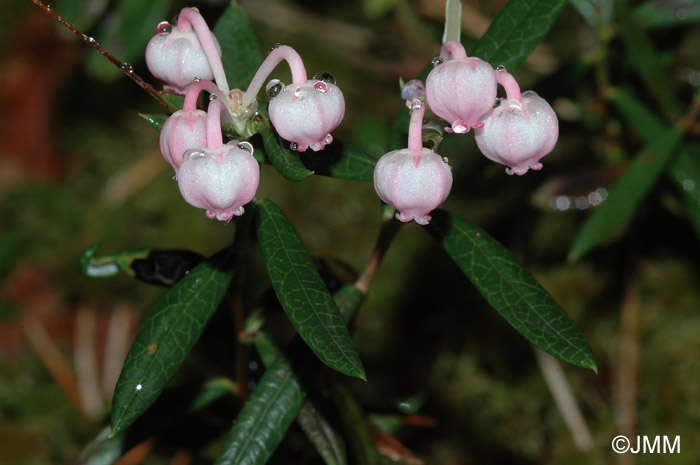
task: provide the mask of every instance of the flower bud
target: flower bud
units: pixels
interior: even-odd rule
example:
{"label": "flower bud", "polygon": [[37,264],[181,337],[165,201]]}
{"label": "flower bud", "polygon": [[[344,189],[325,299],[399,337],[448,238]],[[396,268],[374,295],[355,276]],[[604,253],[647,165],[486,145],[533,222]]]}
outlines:
{"label": "flower bud", "polygon": [[379,197],[385,202],[398,210],[396,216],[400,221],[407,222],[413,220],[422,225],[428,224],[431,219],[430,212],[439,206],[446,199],[450,192],[452,184],[452,176],[451,169],[446,160],[428,149],[412,150],[407,148],[390,152],[381,157],[377,163],[374,173],[374,186]]}
{"label": "flower bud", "polygon": [[201,110],[185,111],[187,110],[179,110],[172,114],[166,121],[160,133],[160,146],[161,152],[166,161],[172,165],[176,172],[180,167],[184,153],[188,150],[207,146],[206,126],[207,118],[207,113]]}
{"label": "flower bud", "polygon": [[[185,93],[186,89],[196,78],[212,80],[214,76],[212,69],[195,31],[191,29],[187,32],[182,32],[177,28],[167,27],[162,22],[158,28],[158,32],[149,42],[146,49],[146,61],[149,71],[157,78],[165,82],[174,90],[180,93]],[[213,34],[207,30],[216,45],[219,57],[221,56],[221,49]]]}
{"label": "flower bud", "polygon": [[268,92],[272,97],[269,106],[269,111],[271,122],[280,136],[291,143],[292,150],[304,151],[310,148],[315,151],[321,150],[334,139],[330,134],[342,121],[345,110],[345,101],[341,91],[331,80],[321,80],[311,79],[302,84],[292,84],[286,87],[279,84],[279,91],[273,97],[268,83]]}
{"label": "flower bud", "polygon": [[507,166],[506,173],[511,174],[523,175],[530,169],[537,170],[542,169],[542,164],[538,161],[552,151],[558,139],[558,120],[551,106],[534,92],[529,91],[522,93],[522,102],[512,99],[508,100],[502,99],[500,105],[493,109],[483,120],[484,127],[475,131],[475,137],[478,147],[485,156],[491,160]]}
{"label": "flower bud", "polygon": [[438,60],[436,65],[427,77],[425,86],[427,102],[430,108],[435,114],[449,123],[451,127],[445,129],[449,132],[464,133],[469,132],[470,128],[477,128],[481,127],[480,119],[492,108],[496,98],[497,86],[495,72],[490,64],[476,57],[465,57],[444,61]]}
{"label": "flower bud", "polygon": [[259,165],[252,155],[253,151],[252,145],[247,142],[232,141],[215,149],[207,148],[190,150],[185,155],[178,172],[178,183],[182,195],[189,204],[199,208],[206,209],[207,218],[228,221],[234,216],[239,216],[243,214],[245,205],[253,199],[256,193],[259,182]]}

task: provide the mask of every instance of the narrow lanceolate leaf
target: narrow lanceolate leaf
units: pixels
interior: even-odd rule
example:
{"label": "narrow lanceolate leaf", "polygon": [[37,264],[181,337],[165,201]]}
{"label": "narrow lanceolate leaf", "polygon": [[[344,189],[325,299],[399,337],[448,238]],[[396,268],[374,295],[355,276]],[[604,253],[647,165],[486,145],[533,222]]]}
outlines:
{"label": "narrow lanceolate leaf", "polygon": [[286,148],[281,144],[285,144],[274,130],[267,116],[261,108],[260,113],[263,119],[257,127],[263,139],[263,146],[267,156],[271,163],[278,172],[287,179],[294,181],[300,181],[310,176],[314,173],[305,167],[297,154]]}
{"label": "narrow lanceolate leaf", "polygon": [[144,322],[128,354],[117,383],[113,400],[111,425],[113,436],[130,425],[154,403],[170,379],[177,371],[199,338],[206,324],[223,298],[234,273],[232,266],[233,254],[230,248],[218,253],[196,267],[167,293]]}
{"label": "narrow lanceolate leaf", "polygon": [[318,273],[296,230],[280,209],[271,201],[264,199],[259,203],[257,230],[261,255],[277,297],[292,323],[301,337],[321,361],[333,369],[347,375],[364,379],[365,373],[340,311]]}
{"label": "narrow lanceolate leaf", "polygon": [[507,321],[510,325],[538,347],[559,359],[580,367],[596,370],[596,364],[591,351],[582,333],[546,290],[536,280],[503,246],[481,229],[445,211],[438,210],[432,213],[433,218],[427,229],[437,240],[484,297]]}
{"label": "narrow lanceolate leaf", "polygon": [[347,463],[344,444],[342,439],[339,435],[331,426],[325,418],[310,402],[305,402],[298,414],[297,420],[300,425],[312,443],[323,459],[326,465],[345,465]]}
{"label": "narrow lanceolate leaf", "polygon": [[161,131],[163,126],[168,119],[169,115],[165,114],[143,114],[139,113],[139,115],[148,122],[159,132]]}
{"label": "narrow lanceolate leaf", "polygon": [[244,465],[261,465],[265,464],[283,438],[306,398],[300,384],[289,363],[283,356],[279,356],[272,365],[268,368],[236,419],[232,429],[226,439],[221,452],[215,463],[219,465],[239,464]]}
{"label": "narrow lanceolate leaf", "polygon": [[323,150],[317,152],[309,150],[300,154],[300,158],[305,166],[316,174],[338,178],[368,182],[373,180],[374,168],[377,162],[376,158],[359,149],[336,140]]}
{"label": "narrow lanceolate leaf", "polygon": [[500,11],[487,31],[470,54],[493,64],[494,66],[503,65],[511,72],[517,68],[543,39],[559,16],[569,0],[519,0],[507,2]]}
{"label": "narrow lanceolate leaf", "polygon": [[259,44],[253,29],[248,19],[236,1],[231,1],[229,5],[217,22],[213,30],[222,50],[222,61],[230,89],[238,88],[245,91],[249,83],[263,60],[263,56],[260,50]]}

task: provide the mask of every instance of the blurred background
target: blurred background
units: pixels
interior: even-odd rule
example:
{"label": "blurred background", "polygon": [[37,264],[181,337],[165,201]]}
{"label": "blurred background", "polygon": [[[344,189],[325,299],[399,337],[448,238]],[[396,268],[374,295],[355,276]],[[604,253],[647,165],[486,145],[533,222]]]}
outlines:
{"label": "blurred background", "polygon": [[[514,74],[523,90],[532,89],[552,103],[560,122],[560,141],[541,171],[513,178],[480,155],[472,136],[447,136],[437,150],[453,165],[454,188],[444,207],[495,235],[539,280],[585,333],[598,363],[598,374],[558,363],[538,353],[487,304],[435,242],[415,224],[405,226],[390,249],[361,308],[354,336],[370,381],[344,381],[378,426],[394,419],[391,432],[406,448],[385,446],[408,464],[543,463],[592,464],[660,462],[658,455],[617,456],[609,445],[617,434],[681,437],[681,453],[663,456],[663,464],[687,464],[700,462],[700,250],[697,231],[673,179],[663,177],[630,221],[603,246],[575,264],[567,262],[567,254],[582,223],[644,142],[607,99],[611,87],[625,87],[671,124],[683,117],[700,82],[700,5],[694,0],[626,1],[626,11],[655,55],[640,66],[662,66],[670,109],[667,113],[632,59],[611,0],[572,0],[545,40]],[[106,424],[112,392],[132,337],[165,290],[119,275],[105,280],[81,276],[77,260],[89,245],[100,242],[99,256],[134,249],[189,249],[207,256],[231,243],[235,226],[211,221],[181,200],[172,172],[159,153],[158,134],[138,113],[163,113],[164,109],[107,60],[78,40],[28,0],[14,1],[0,5],[0,384],[0,464],[70,464]],[[444,20],[444,0],[283,1],[247,0],[239,2],[254,26],[263,51],[277,43],[292,45],[304,59],[310,75],[331,70],[346,97],[347,117],[334,135],[378,157],[388,150],[388,133],[401,107],[399,80],[416,78],[439,52]],[[310,252],[339,269],[360,271],[369,257],[381,222],[381,205],[371,184],[313,176],[301,183],[287,182],[269,166],[262,167],[259,196],[272,198],[294,222]],[[213,0],[196,3],[156,0],[146,4],[127,0],[55,0],[52,8],[157,87],[145,66],[142,53],[159,20],[173,18],[183,6],[198,6],[211,27],[229,2]],[[209,464],[235,411],[232,406],[217,436],[190,442],[174,435],[141,444],[119,464]],[[503,1],[463,0],[462,40],[468,52],[484,32]],[[180,379],[235,375],[227,353],[218,352],[214,346],[201,348]],[[295,424],[271,462],[321,463]],[[697,120],[688,131],[687,140],[698,142]]]}

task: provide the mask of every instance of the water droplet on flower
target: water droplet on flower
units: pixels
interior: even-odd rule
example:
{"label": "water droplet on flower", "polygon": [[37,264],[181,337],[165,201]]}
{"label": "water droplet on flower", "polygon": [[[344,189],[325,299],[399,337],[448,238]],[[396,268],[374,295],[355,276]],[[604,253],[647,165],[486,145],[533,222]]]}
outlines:
{"label": "water droplet on flower", "polygon": [[444,59],[438,56],[438,57],[433,58],[431,62],[433,66],[434,67],[435,67],[444,63]]}
{"label": "water droplet on flower", "polygon": [[268,54],[269,54],[281,46],[281,43],[277,43],[268,49]]}
{"label": "water droplet on flower", "polygon": [[419,99],[414,99],[410,101],[409,109],[413,111],[421,109],[423,105],[422,101]]}
{"label": "water droplet on flower", "polygon": [[319,82],[314,83],[314,89],[322,93],[326,93],[328,89],[326,83],[322,81],[317,81]]}
{"label": "water droplet on flower", "polygon": [[306,90],[300,86],[299,86],[294,89],[294,96],[297,98],[302,98],[306,92]]}
{"label": "water droplet on flower", "polygon": [[469,130],[469,126],[464,124],[462,121],[456,120],[458,121],[453,122],[452,125],[452,129],[455,133],[462,134],[467,133]]}
{"label": "water droplet on flower", "polygon": [[157,34],[160,35],[165,35],[171,33],[172,29],[172,25],[167,21],[161,21],[157,26]]}
{"label": "water droplet on flower", "polygon": [[514,172],[511,168],[507,167],[506,169],[505,167],[505,171],[507,175],[513,175],[514,173]]}
{"label": "water droplet on flower", "polygon": [[272,79],[266,86],[266,93],[272,98],[277,96],[285,90],[284,84],[278,79]]}
{"label": "water droplet on flower", "polygon": [[506,71],[506,67],[502,65],[499,65],[494,69],[499,72],[504,72]]}
{"label": "water droplet on flower", "polygon": [[183,155],[183,160],[186,159],[195,159],[203,157],[205,155],[203,151],[200,149],[195,149],[190,149],[186,151]]}
{"label": "water droplet on flower", "polygon": [[237,148],[238,148],[247,152],[253,155],[254,149],[251,143],[246,141],[242,141],[237,144]]}
{"label": "water droplet on flower", "polygon": [[332,84],[336,83],[335,77],[329,72],[325,71],[324,72],[320,72],[313,76],[313,80],[321,81]]}
{"label": "water droplet on flower", "polygon": [[328,145],[332,143],[333,142],[333,138],[331,134],[328,134],[324,139],[323,143],[325,144],[323,145]]}
{"label": "water droplet on flower", "polygon": [[290,145],[290,149],[293,151],[297,151],[299,147],[299,144],[295,142],[291,142]]}
{"label": "water droplet on flower", "polygon": [[201,81],[201,77],[197,76],[195,76],[193,80],[195,82],[199,82]]}

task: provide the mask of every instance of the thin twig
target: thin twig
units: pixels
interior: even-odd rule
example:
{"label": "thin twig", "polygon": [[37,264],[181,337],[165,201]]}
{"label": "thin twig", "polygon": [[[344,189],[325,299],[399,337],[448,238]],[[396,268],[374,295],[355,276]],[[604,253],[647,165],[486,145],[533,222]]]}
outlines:
{"label": "thin twig", "polygon": [[51,6],[40,0],[30,0],[35,4],[41,8],[46,13],[73,33],[82,41],[94,49],[120,69],[125,74],[171,112],[175,111],[175,108],[164,99],[161,92],[156,89],[133,71],[133,66],[127,62],[123,62],[115,57],[104,49],[96,39],[85,34],[80,31],[55,12]]}
{"label": "thin twig", "polygon": [[367,294],[369,287],[382,260],[394,237],[402,225],[402,223],[392,218],[384,223],[376,244],[372,254],[360,276],[355,283],[355,287],[362,292],[363,296]]}

